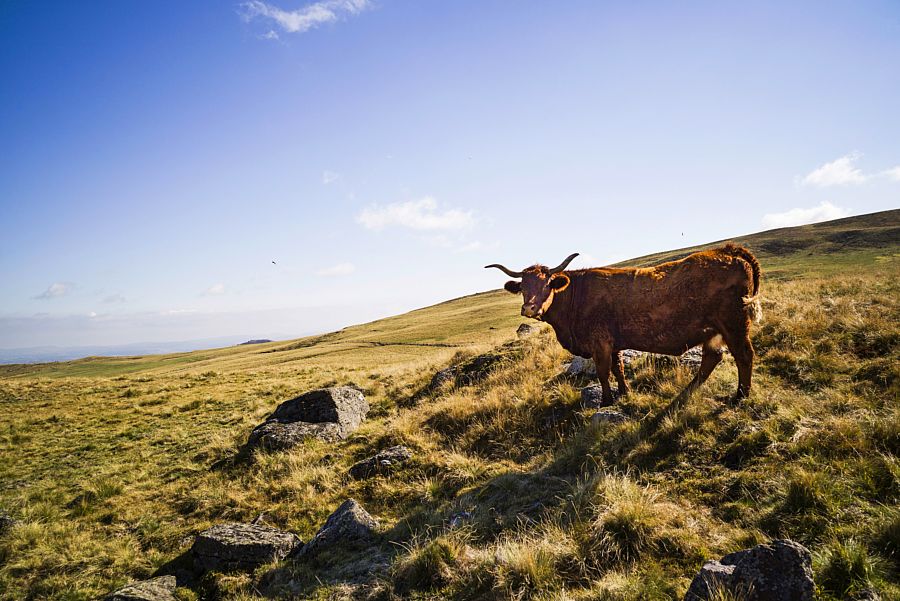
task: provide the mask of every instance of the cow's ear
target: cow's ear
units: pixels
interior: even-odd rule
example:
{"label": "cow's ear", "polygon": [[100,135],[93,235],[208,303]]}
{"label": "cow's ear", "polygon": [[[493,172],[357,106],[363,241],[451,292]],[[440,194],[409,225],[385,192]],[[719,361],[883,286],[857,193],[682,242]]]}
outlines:
{"label": "cow's ear", "polygon": [[557,292],[560,292],[566,288],[570,283],[570,279],[567,275],[563,274],[557,274],[550,279],[549,286],[550,288]]}
{"label": "cow's ear", "polygon": [[521,283],[517,281],[509,281],[504,285],[504,289],[510,293],[517,294],[521,292]]}

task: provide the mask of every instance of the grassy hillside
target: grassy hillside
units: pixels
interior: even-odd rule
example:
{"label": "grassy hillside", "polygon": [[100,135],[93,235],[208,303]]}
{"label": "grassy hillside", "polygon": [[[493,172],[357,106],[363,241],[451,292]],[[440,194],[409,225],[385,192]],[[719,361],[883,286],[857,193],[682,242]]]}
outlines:
{"label": "grassy hillside", "polygon": [[[131,580],[147,577],[188,549],[192,535],[217,522],[251,520],[264,512],[269,523],[308,539],[344,498],[355,497],[382,523],[385,543],[362,556],[335,557],[327,566],[287,562],[248,574],[214,575],[178,593],[183,599],[325,598],[595,599],[610,600],[678,599],[704,560],[773,537],[790,536],[813,549],[820,599],[839,599],[872,584],[887,598],[900,598],[900,247],[900,210],[735,239],[756,250],[763,266],[764,323],[753,334],[759,356],[752,398],[734,408],[722,401],[737,386],[734,364],[727,359],[685,407],[665,413],[674,395],[691,377],[690,369],[663,360],[641,360],[629,372],[635,392],[617,407],[635,419],[624,424],[592,426],[578,399],[581,382],[559,374],[567,356],[548,331],[511,345],[507,360],[483,382],[416,395],[436,370],[515,339],[519,301],[503,292],[483,293],[318,337],[163,356],[88,359],[56,364],[0,367],[0,506],[19,522],[0,537],[0,599],[91,599]],[[353,383],[364,390],[372,407],[367,423],[347,441],[335,444],[312,442],[286,453],[259,453],[246,462],[233,461],[250,430],[280,402],[313,387]],[[346,476],[350,464],[394,443],[412,448],[415,458],[395,475],[357,482]],[[644,265],[685,251],[675,251],[630,262]]]}

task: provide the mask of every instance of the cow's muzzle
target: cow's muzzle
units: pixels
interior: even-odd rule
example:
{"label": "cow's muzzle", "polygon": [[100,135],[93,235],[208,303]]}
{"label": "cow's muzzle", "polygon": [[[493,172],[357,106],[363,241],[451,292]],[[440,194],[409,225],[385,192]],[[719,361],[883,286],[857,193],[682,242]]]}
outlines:
{"label": "cow's muzzle", "polygon": [[530,318],[538,319],[541,317],[542,311],[538,308],[533,305],[526,305],[528,304],[522,306],[521,311],[521,315]]}

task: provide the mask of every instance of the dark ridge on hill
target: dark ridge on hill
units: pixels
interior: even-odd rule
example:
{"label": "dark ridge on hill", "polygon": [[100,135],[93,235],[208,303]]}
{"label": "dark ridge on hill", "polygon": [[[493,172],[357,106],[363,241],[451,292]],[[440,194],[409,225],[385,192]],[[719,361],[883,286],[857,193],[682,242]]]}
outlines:
{"label": "dark ridge on hill", "polygon": [[268,339],[252,339],[238,344],[238,346],[248,345],[261,344],[272,342],[272,340]]}
{"label": "dark ridge on hill", "polygon": [[843,252],[863,250],[874,250],[900,246],[900,208],[886,211],[800,226],[780,228],[716,241],[701,245],[647,255],[617,263],[616,266],[633,266],[642,267],[682,258],[693,252],[720,245],[730,240],[751,249],[761,260],[784,258],[794,255],[825,255]]}

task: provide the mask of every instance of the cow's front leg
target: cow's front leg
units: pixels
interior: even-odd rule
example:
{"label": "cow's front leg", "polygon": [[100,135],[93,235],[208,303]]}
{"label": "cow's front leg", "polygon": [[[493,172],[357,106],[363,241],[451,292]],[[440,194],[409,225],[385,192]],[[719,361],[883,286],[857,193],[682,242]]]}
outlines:
{"label": "cow's front leg", "polygon": [[613,375],[617,382],[618,390],[618,394],[620,397],[628,394],[629,388],[624,377],[623,361],[619,351],[614,351],[611,356],[611,366]]}
{"label": "cow's front leg", "polygon": [[613,398],[609,381],[611,362],[611,355],[612,353],[610,348],[606,348],[598,351],[593,354],[593,358],[595,363],[598,378],[602,388],[602,397],[601,406],[604,406],[613,404]]}

